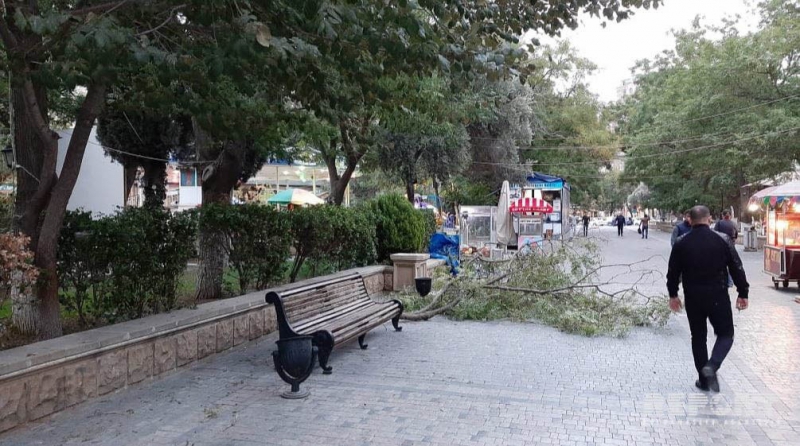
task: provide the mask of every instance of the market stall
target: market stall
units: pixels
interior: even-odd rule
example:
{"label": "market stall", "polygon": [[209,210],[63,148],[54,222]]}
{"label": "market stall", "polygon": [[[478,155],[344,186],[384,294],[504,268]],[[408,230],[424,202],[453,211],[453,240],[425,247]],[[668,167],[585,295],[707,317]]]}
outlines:
{"label": "market stall", "polygon": [[529,197],[543,200],[552,207],[551,213],[544,214],[541,222],[544,235],[555,239],[572,237],[572,228],[569,222],[570,202],[570,186],[563,178],[535,172],[527,177],[527,183],[521,187],[521,197]]}
{"label": "market stall", "polygon": [[751,204],[758,205],[766,209],[766,242],[764,248],[764,272],[772,276],[772,281],[777,289],[782,282],[784,288],[788,287],[790,281],[796,281],[800,287],[800,181],[796,181],[772,188],[768,191],[762,191],[751,197]]}
{"label": "market stall", "polygon": [[528,197],[515,200],[511,204],[509,210],[518,219],[517,244],[518,248],[528,245],[538,244],[546,238],[547,234],[544,230],[544,220],[546,216],[552,214],[554,210],[553,206],[549,203],[540,198]]}

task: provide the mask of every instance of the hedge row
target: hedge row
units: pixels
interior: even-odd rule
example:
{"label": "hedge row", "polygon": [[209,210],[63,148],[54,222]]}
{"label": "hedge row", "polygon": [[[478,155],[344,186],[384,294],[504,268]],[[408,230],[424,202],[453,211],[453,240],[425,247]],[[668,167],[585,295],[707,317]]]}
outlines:
{"label": "hedge row", "polygon": [[86,212],[69,212],[62,230],[58,263],[62,304],[75,312],[85,325],[89,319],[102,319],[112,322],[170,310],[175,306],[178,282],[189,260],[196,255],[197,230],[219,231],[225,239],[229,265],[237,274],[241,291],[264,288],[287,281],[295,281],[303,270],[316,275],[388,261],[391,254],[397,252],[419,252],[425,249],[435,225],[432,214],[416,211],[403,196],[386,195],[354,208],[323,206],[296,209],[290,212],[277,211],[273,207],[255,204],[231,206],[210,205],[196,211],[173,214],[159,210],[129,208],[111,216],[94,219]]}

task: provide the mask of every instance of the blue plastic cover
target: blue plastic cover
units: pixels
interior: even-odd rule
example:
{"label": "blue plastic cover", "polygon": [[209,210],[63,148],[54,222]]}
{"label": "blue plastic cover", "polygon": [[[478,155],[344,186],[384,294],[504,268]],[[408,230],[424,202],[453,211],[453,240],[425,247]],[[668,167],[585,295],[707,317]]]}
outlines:
{"label": "blue plastic cover", "polygon": [[430,257],[436,259],[441,259],[446,260],[447,264],[451,267],[451,272],[455,275],[456,269],[459,265],[460,243],[460,235],[447,235],[443,233],[434,233],[431,237],[429,244],[429,249]]}

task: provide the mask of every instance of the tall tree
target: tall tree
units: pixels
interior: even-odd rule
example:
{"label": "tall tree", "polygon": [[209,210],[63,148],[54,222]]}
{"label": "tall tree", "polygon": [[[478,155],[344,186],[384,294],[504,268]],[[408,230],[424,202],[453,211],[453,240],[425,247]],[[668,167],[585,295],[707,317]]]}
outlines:
{"label": "tall tree", "polygon": [[144,205],[153,208],[162,208],[166,195],[167,159],[185,159],[192,156],[189,145],[193,140],[191,120],[185,117],[158,116],[140,111],[114,108],[107,106],[98,119],[97,130],[98,139],[105,148],[107,155],[122,165],[125,172],[125,196],[124,203],[128,203],[128,196],[139,168],[143,169],[142,184],[144,192]]}
{"label": "tall tree", "polygon": [[[646,182],[651,192],[647,205],[678,212],[697,203],[706,203],[716,212],[732,206],[740,210],[740,187],[745,184],[770,178],[792,169],[800,158],[800,143],[796,135],[800,128],[800,103],[795,99],[800,92],[800,59],[796,50],[800,47],[800,31],[794,24],[800,22],[800,11],[795,2],[768,1],[761,4],[761,27],[752,33],[741,33],[736,22],[727,22],[718,27],[704,27],[697,20],[690,29],[676,32],[676,48],[651,60],[643,61],[636,66],[636,92],[622,104],[622,130],[630,147],[626,175],[631,183]],[[710,32],[722,38],[711,38]]]}

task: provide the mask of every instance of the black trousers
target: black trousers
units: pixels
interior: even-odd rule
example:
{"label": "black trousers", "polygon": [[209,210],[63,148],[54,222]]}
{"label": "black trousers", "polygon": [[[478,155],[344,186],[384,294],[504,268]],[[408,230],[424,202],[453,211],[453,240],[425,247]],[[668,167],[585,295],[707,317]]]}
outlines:
{"label": "black trousers", "polygon": [[[732,314],[731,301],[726,289],[714,289],[707,292],[686,292],[685,306],[691,333],[691,343],[695,366],[698,372],[707,364],[717,369],[719,368],[732,347],[734,335],[734,327]],[[708,332],[707,321],[711,323],[717,338],[710,359],[707,348],[707,338]]]}
{"label": "black trousers", "polygon": [[588,225],[583,225],[583,234],[584,236],[588,236]]}
{"label": "black trousers", "polygon": [[622,236],[623,235],[623,231],[624,227],[623,225],[619,225],[617,226],[618,230],[618,236]]}

